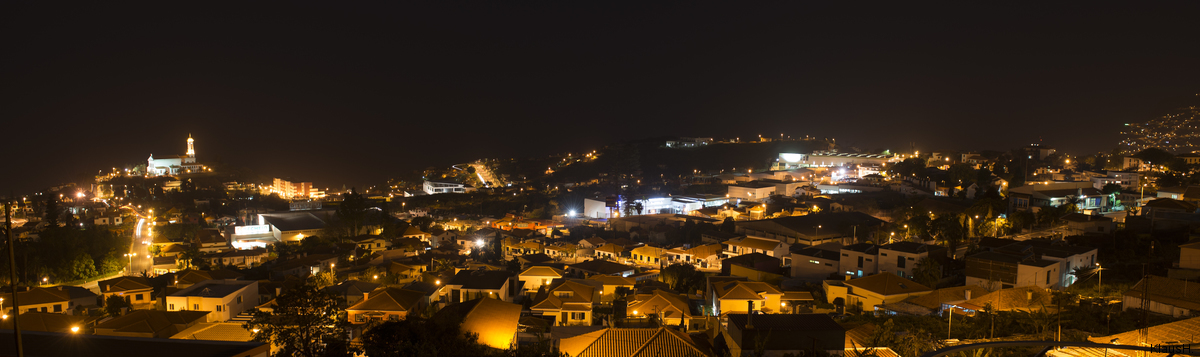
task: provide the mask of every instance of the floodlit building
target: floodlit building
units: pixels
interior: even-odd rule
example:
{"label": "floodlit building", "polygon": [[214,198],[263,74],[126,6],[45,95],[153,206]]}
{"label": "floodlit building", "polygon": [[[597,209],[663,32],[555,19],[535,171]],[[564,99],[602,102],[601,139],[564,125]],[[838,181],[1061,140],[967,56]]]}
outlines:
{"label": "floodlit building", "polygon": [[286,179],[274,178],[271,192],[277,194],[281,197],[286,199],[301,198],[307,198],[312,196],[317,190],[313,188],[311,182],[293,182]]}
{"label": "floodlit building", "polygon": [[194,139],[189,135],[187,142],[187,151],[186,155],[169,156],[162,156],[155,158],[152,153],[147,160],[146,174],[152,176],[176,175],[181,173],[200,172],[208,168],[196,162],[196,154],[194,148]]}
{"label": "floodlit building", "polygon": [[423,190],[426,194],[461,193],[474,192],[476,188],[467,184],[451,181],[427,181],[429,180],[423,182]]}

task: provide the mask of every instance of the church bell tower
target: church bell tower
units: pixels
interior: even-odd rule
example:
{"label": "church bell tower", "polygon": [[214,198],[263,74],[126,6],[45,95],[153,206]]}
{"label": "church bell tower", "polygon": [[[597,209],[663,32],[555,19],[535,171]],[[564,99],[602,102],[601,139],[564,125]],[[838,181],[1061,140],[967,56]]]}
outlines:
{"label": "church bell tower", "polygon": [[189,133],[189,136],[187,140],[187,156],[192,159],[196,158],[195,157],[195,153],[193,145],[194,141],[194,140]]}

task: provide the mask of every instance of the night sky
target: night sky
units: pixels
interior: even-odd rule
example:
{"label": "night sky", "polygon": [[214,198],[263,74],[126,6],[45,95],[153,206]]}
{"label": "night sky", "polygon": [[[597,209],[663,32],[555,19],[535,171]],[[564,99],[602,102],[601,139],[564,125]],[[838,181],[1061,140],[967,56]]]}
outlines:
{"label": "night sky", "polygon": [[950,5],[915,7],[910,2],[832,8],[810,3],[783,4],[731,2],[716,4],[563,1],[554,3],[499,2],[381,7],[252,2],[177,4],[169,1],[121,8],[40,3],[0,5],[0,99],[6,155],[0,190],[34,191],[104,169],[145,162],[147,155],[182,155],[187,134],[195,136],[199,161],[220,161],[270,176],[287,176],[329,187],[377,183],[394,174],[488,157],[513,157],[588,150],[616,141],[669,135],[721,137],[768,135],[831,136],[848,147],[900,149],[915,141],[919,149],[1007,149],[1037,141],[1079,155],[1112,149],[1122,123],[1148,119],[1195,98],[1200,89],[1200,59],[1196,23],[1200,2],[1051,7],[1035,4],[990,7]]}

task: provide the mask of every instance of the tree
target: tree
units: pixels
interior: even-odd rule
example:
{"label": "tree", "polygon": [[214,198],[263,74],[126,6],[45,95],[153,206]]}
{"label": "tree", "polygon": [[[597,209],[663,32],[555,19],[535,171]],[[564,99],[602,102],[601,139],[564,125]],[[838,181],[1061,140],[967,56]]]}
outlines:
{"label": "tree", "polygon": [[720,231],[730,233],[736,233],[736,225],[732,217],[726,217],[720,226]]}
{"label": "tree", "polygon": [[936,288],[942,276],[942,268],[938,262],[934,259],[927,258],[923,258],[916,262],[913,272],[913,280],[916,282],[931,288]]}
{"label": "tree", "polygon": [[47,200],[45,206],[45,220],[49,227],[59,227],[59,219],[62,212],[57,198],[52,194],[47,194]]}
{"label": "tree", "polygon": [[85,253],[81,252],[72,260],[70,271],[73,279],[87,279],[97,275],[94,262],[91,256]]}
{"label": "tree", "polygon": [[104,299],[104,309],[107,315],[111,317],[116,317],[121,316],[122,310],[124,308],[132,308],[131,304],[126,297],[113,294]]}
{"label": "tree", "polygon": [[254,341],[269,343],[279,348],[277,355],[314,357],[319,356],[350,356],[355,351],[349,344],[349,323],[340,312],[341,297],[317,286],[313,280],[309,279],[303,284],[295,287],[278,296],[273,312],[255,311],[253,318],[243,326],[248,330],[254,331]]}
{"label": "tree", "polygon": [[661,281],[669,285],[674,290],[679,292],[690,293],[703,289],[706,278],[704,274],[696,269],[692,264],[681,264],[677,263],[663,268],[659,276]]}
{"label": "tree", "polygon": [[349,237],[356,236],[360,233],[366,218],[367,210],[370,205],[368,201],[363,195],[358,193],[353,188],[343,195],[343,200],[335,212],[335,216],[344,229],[344,236]]}

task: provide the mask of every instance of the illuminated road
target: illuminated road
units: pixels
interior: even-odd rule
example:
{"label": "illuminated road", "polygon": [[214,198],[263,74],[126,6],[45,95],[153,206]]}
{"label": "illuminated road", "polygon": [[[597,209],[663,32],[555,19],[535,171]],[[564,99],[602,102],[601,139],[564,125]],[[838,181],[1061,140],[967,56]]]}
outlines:
{"label": "illuminated road", "polygon": [[[486,188],[498,183],[492,175],[489,169],[485,166],[479,163],[471,163],[470,165],[475,168],[475,172],[482,185]],[[487,184],[490,182],[492,185]]]}
{"label": "illuminated road", "polygon": [[149,243],[152,241],[151,235],[152,231],[146,219],[139,214],[138,223],[136,224],[129,251],[127,254],[132,255],[124,257],[129,268],[126,271],[126,275],[140,276],[142,272],[153,273],[153,259],[148,252]]}

